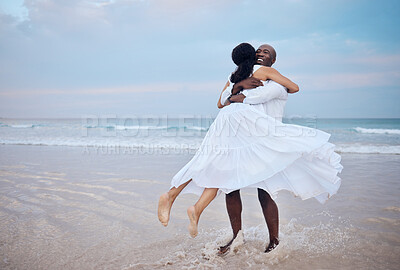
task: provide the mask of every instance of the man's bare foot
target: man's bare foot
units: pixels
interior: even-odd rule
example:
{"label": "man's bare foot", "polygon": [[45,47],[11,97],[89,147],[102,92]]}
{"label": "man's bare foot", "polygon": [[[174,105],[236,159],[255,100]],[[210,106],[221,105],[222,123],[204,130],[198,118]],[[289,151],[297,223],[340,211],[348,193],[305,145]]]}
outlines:
{"label": "man's bare foot", "polygon": [[274,249],[279,245],[279,239],[277,238],[273,238],[275,239],[271,240],[269,244],[266,248],[264,252],[267,253],[271,252]]}
{"label": "man's bare foot", "polygon": [[235,236],[233,239],[228,242],[229,243],[223,246],[220,246],[218,250],[218,255],[224,255],[229,251],[232,244],[235,239]]}
{"label": "man's bare foot", "polygon": [[195,208],[196,207],[192,206],[187,209],[187,213],[190,221],[188,228],[190,234],[193,238],[197,236],[198,232],[198,216],[196,215]]}
{"label": "man's bare foot", "polygon": [[172,204],[171,203],[170,197],[168,193],[165,193],[160,196],[158,207],[158,217],[163,226],[167,226],[169,221],[170,212]]}

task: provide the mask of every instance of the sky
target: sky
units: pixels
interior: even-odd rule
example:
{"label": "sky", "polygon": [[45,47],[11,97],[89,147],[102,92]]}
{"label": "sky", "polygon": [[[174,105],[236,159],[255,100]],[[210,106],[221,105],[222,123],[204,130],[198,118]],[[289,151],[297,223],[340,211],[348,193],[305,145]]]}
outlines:
{"label": "sky", "polygon": [[394,0],[371,1],[365,0],[260,0],[256,1],[234,0],[206,0],[202,1],[170,0],[1,0],[0,5],[0,117],[19,118],[79,118],[85,115],[113,115],[122,117],[128,115],[198,115],[214,116],[218,113],[217,102],[222,89],[235,66],[231,59],[231,51],[239,43],[248,42],[256,47],[267,42],[276,48],[277,54],[275,68],[300,86],[300,92],[289,96],[285,116],[310,116],[322,118],[400,118],[400,1]]}

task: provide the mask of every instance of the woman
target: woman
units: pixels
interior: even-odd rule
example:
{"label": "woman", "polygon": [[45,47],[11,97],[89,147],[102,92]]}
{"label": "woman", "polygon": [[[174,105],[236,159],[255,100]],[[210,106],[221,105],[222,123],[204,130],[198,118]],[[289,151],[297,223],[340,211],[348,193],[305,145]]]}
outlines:
{"label": "woman", "polygon": [[[171,189],[160,197],[158,212],[159,220],[163,225],[167,226],[172,205],[177,196],[182,192],[187,193],[193,193],[201,195],[196,204],[188,208],[187,212],[190,221],[189,230],[191,236],[195,237],[198,233],[197,226],[201,213],[216,196],[219,190],[226,193],[247,187],[258,187],[273,195],[280,190],[285,189],[304,199],[314,197],[322,202],[336,192],[340,185],[340,179],[336,174],[341,171],[340,156],[333,152],[334,145],[327,143],[330,135],[318,130],[300,126],[284,124],[269,116],[255,106],[241,103],[233,103],[221,109],[211,126],[195,156],[173,177]],[[235,48],[232,53],[232,59],[238,67],[231,77],[231,82],[236,83],[250,76],[252,72],[255,59],[255,50],[250,44],[242,43]],[[263,81],[271,79],[290,89],[297,86],[270,67],[261,67],[252,76]]]}

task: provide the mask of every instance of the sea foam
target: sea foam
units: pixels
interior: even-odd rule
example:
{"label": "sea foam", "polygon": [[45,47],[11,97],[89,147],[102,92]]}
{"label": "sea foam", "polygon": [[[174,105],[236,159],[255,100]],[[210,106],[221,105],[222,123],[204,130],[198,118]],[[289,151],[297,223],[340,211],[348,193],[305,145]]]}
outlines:
{"label": "sea foam", "polygon": [[353,144],[349,144],[343,145],[339,144],[337,145],[336,146],[335,151],[339,153],[347,153],[368,154],[400,154],[400,146],[398,145],[369,145]]}
{"label": "sea foam", "polygon": [[400,135],[400,130],[398,129],[373,129],[357,127],[353,129],[360,133],[371,134],[393,134]]}

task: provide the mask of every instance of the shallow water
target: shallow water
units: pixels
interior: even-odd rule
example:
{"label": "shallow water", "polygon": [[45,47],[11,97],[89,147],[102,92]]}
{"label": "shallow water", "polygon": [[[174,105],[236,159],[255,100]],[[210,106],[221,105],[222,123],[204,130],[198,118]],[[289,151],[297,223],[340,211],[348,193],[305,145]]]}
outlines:
{"label": "shallow water", "polygon": [[22,146],[2,145],[0,152],[0,269],[241,269],[249,267],[262,269],[397,269],[400,262],[400,204],[399,196],[400,155],[367,155],[343,154],[342,185],[338,193],[323,205],[314,200],[302,201],[285,192],[279,194],[277,201],[280,212],[280,235],[281,243],[276,250],[268,254],[262,253],[268,241],[268,234],[257,199],[256,191],[242,191],[244,232],[243,239],[239,238],[231,252],[222,258],[216,255],[217,247],[227,242],[231,236],[223,195],[219,196],[204,213],[201,219],[199,236],[194,239],[190,238],[186,229],[187,225],[186,208],[195,202],[196,196],[184,195],[177,199],[173,209],[169,226],[165,228],[159,224],[156,214],[158,196],[168,189],[171,177],[190,159],[190,155],[135,155],[87,153],[81,148],[71,147]]}

